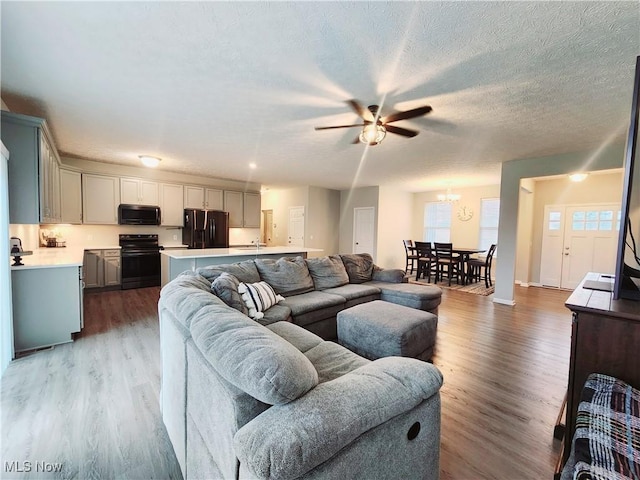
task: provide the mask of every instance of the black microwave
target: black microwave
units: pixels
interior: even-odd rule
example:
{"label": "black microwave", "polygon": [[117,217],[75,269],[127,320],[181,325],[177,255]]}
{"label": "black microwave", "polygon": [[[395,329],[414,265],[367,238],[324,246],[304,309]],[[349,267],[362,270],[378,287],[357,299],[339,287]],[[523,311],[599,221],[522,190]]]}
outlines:
{"label": "black microwave", "polygon": [[160,207],[155,206],[120,204],[118,208],[118,223],[121,225],[160,225],[161,218],[160,215]]}

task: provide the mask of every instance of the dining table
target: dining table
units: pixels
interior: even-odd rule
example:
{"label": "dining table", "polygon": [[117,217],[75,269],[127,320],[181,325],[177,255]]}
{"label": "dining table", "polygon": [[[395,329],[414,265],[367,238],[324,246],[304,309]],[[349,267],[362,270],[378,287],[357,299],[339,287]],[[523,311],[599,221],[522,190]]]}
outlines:
{"label": "dining table", "polygon": [[460,265],[463,270],[463,274],[462,279],[463,285],[467,285],[469,279],[468,276],[469,272],[468,271],[467,263],[471,255],[485,252],[486,249],[475,248],[461,247],[455,247],[455,245],[452,249],[452,254],[458,254],[460,258]]}

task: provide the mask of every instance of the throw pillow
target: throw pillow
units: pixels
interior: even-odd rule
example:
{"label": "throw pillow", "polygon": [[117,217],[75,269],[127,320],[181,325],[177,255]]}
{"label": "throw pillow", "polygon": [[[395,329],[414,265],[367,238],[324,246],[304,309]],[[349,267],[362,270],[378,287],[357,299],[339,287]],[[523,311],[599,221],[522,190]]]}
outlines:
{"label": "throw pillow", "polygon": [[231,264],[213,265],[197,268],[196,273],[206,278],[209,282],[213,282],[218,277],[225,272],[232,274],[241,282],[250,283],[259,282],[261,278],[252,259]]}
{"label": "throw pillow", "polygon": [[349,283],[349,277],[342,261],[339,255],[332,255],[318,258],[307,259],[306,263],[313,280],[316,290],[323,290],[342,286]]}
{"label": "throw pillow", "polygon": [[255,265],[260,275],[261,280],[265,281],[272,286],[275,291],[285,297],[309,292],[314,290],[314,284],[305,260],[301,255],[294,258],[290,257],[285,257],[277,259],[255,259]]}
{"label": "throw pillow", "polygon": [[272,287],[267,283],[263,281],[251,284],[240,283],[238,289],[247,308],[249,316],[255,320],[263,318],[266,310],[280,301],[284,300],[284,297],[276,293]]}
{"label": "throw pillow", "polygon": [[214,280],[211,285],[212,292],[229,306],[237,310],[246,315],[248,315],[248,309],[243,300],[243,299],[238,290],[240,282],[235,276],[225,272],[224,272]]}
{"label": "throw pillow", "polygon": [[367,253],[361,254],[346,254],[340,255],[343,262],[349,278],[349,282],[357,284],[367,282],[372,280],[374,264],[371,255]]}

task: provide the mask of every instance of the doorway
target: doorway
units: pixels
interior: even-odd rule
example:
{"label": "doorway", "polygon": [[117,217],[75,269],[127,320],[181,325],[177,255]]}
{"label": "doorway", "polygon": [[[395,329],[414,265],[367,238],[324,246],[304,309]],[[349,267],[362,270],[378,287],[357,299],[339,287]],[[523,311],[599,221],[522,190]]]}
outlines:
{"label": "doorway", "polygon": [[273,218],[273,210],[262,210],[262,221],[261,225],[262,227],[261,238],[261,242],[268,246],[274,246],[275,242],[273,240],[273,231],[274,227]]}
{"label": "doorway", "polygon": [[375,258],[373,250],[374,248],[374,236],[375,214],[375,207],[358,207],[354,209],[354,224],[353,253],[369,253]]}
{"label": "doorway", "polygon": [[615,268],[618,234],[620,226],[620,204],[584,204],[582,205],[545,205],[540,272],[540,281],[541,285],[571,289],[575,289],[588,272],[614,273]]}

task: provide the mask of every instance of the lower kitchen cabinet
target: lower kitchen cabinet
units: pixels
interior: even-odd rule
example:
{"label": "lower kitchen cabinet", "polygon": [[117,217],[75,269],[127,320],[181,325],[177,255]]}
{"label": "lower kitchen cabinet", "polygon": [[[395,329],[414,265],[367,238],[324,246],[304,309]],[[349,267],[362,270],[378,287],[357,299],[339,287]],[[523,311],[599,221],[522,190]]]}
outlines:
{"label": "lower kitchen cabinet", "polygon": [[121,255],[119,249],[95,249],[93,250],[86,250],[84,254],[84,274],[85,288],[95,288],[121,286]]}
{"label": "lower kitchen cabinet", "polygon": [[72,334],[81,330],[83,323],[82,266],[62,266],[58,267],[16,269],[12,269],[12,292],[14,343],[15,353],[73,341]]}

